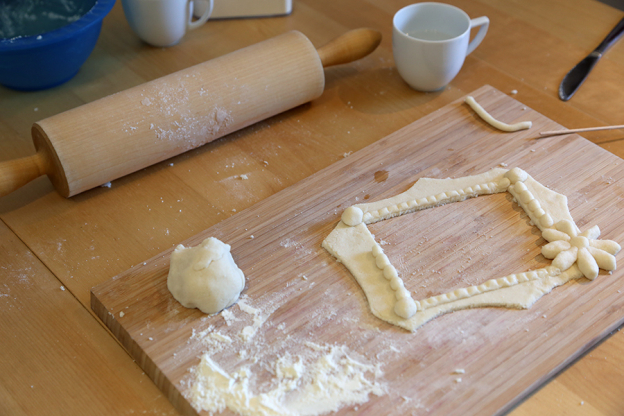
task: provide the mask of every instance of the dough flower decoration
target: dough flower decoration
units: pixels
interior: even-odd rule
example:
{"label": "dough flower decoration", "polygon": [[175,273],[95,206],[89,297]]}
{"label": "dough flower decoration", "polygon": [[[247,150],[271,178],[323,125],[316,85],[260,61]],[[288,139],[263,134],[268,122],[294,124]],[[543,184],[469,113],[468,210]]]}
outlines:
{"label": "dough flower decoration", "polygon": [[555,228],[546,228],[541,236],[550,242],[542,247],[542,255],[548,259],[553,259],[552,265],[563,272],[571,267],[576,263],[580,271],[586,278],[593,280],[597,277],[600,269],[611,271],[616,270],[616,260],[615,255],[621,250],[621,246],[616,242],[611,240],[598,240],[600,232],[599,226],[594,226],[584,232],[580,233],[574,222],[567,220],[561,220],[555,224]]}

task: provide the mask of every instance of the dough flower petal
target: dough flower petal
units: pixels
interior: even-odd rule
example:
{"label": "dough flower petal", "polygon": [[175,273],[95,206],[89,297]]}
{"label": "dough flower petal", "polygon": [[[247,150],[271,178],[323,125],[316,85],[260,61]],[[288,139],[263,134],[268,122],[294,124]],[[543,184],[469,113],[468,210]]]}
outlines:
{"label": "dough flower petal", "polygon": [[561,231],[555,229],[549,228],[548,228],[543,231],[542,236],[545,239],[550,242],[557,241],[569,241],[571,237],[567,234]]}
{"label": "dough flower petal", "polygon": [[610,240],[590,240],[589,245],[598,249],[603,250],[611,254],[611,255],[615,255],[621,250],[621,246],[617,242]]}
{"label": "dough flower petal", "polygon": [[599,268],[596,261],[586,248],[582,248],[578,251],[577,260],[577,264],[580,270],[587,279],[594,280],[598,276]]}
{"label": "dough flower petal", "polygon": [[594,226],[582,233],[580,235],[585,237],[589,239],[597,239],[600,235],[600,230],[598,226],[594,224]]}
{"label": "dough flower petal", "polygon": [[591,246],[587,248],[587,249],[592,256],[595,260],[599,268],[608,271],[612,271],[616,269],[616,257],[607,252],[603,250]]}
{"label": "dough flower petal", "polygon": [[568,269],[575,263],[577,259],[578,249],[577,247],[572,247],[571,249],[564,251],[560,252],[553,260],[552,265],[562,271],[562,272]]}
{"label": "dough flower petal", "polygon": [[557,255],[563,251],[568,250],[572,247],[568,241],[557,240],[549,243],[542,247],[541,253],[545,258],[550,259],[554,259]]}
{"label": "dough flower petal", "polygon": [[600,268],[607,271],[613,271],[616,267],[616,260],[615,255],[621,250],[621,246],[616,242],[611,240],[596,240],[600,235],[600,228],[596,225],[581,233],[574,222],[567,220],[562,220],[555,224],[555,229],[545,229],[542,233],[542,237],[550,242],[542,247],[542,255],[546,258],[553,259],[552,265],[562,271],[566,270],[575,263],[586,278],[593,280],[598,276]]}
{"label": "dough flower petal", "polygon": [[576,237],[578,234],[577,228],[575,224],[571,221],[569,220],[561,220],[555,225],[556,229],[566,234],[570,237]]}

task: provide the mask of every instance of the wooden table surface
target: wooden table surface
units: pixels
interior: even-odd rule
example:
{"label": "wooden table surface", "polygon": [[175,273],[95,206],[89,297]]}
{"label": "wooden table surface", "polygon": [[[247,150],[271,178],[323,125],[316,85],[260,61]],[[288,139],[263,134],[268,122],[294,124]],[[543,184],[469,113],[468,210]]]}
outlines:
{"label": "wooden table surface", "polygon": [[[612,47],[574,98],[564,104],[556,95],[563,74],[590,52],[622,17],[622,12],[593,0],[452,0],[472,17],[489,16],[491,29],[482,44],[468,57],[459,75],[440,93],[413,92],[399,77],[392,56],[392,14],[410,2],[395,0],[296,0],[291,16],[269,18],[213,21],[188,35],[174,48],[153,48],[141,42],[130,30],[119,1],[105,21],[96,49],[75,78],[60,87],[40,92],[22,93],[0,87],[0,162],[33,154],[30,127],[33,122],[288,31],[300,30],[318,47],[351,28],[370,27],[382,31],[384,38],[378,50],[361,61],[326,70],[326,90],[319,99],[230,135],[222,139],[113,182],[111,188],[98,188],[67,200],[59,196],[45,176],[0,200],[0,414],[104,414],[176,414],[174,408],[92,313],[89,306],[90,288],[145,260],[368,145],[487,83],[508,94],[516,90],[515,98],[564,126],[575,128],[624,123],[624,41]],[[624,334],[618,330],[515,408],[511,415],[611,415],[624,413]],[[624,131],[584,133],[585,138],[624,158]],[[247,174],[248,181],[235,181],[234,175]]]}

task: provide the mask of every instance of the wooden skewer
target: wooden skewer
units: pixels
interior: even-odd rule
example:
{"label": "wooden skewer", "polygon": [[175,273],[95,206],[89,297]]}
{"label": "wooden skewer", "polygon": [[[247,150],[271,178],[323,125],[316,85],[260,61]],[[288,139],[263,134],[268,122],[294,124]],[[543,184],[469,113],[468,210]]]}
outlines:
{"label": "wooden skewer", "polygon": [[624,125],[615,125],[613,126],[609,126],[597,127],[587,128],[571,129],[565,130],[549,131],[539,132],[540,136],[551,136],[576,133],[582,132],[597,131],[605,130],[620,129],[624,129]]}

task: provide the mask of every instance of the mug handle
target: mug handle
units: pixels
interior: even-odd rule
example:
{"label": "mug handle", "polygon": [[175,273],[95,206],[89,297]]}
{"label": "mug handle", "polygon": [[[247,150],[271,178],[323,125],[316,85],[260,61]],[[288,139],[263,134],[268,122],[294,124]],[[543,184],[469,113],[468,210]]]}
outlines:
{"label": "mug handle", "polygon": [[[204,13],[197,21],[193,22],[191,20],[194,14],[190,13],[189,14],[189,21],[187,25],[188,29],[191,30],[199,28],[202,25],[207,21],[211,14],[213,10],[213,0],[209,0],[209,5]],[[188,3],[190,7],[193,0],[188,0]]]}
{"label": "mug handle", "polygon": [[478,32],[473,40],[469,43],[466,55],[469,55],[481,42],[485,36],[487,32],[489,25],[489,19],[484,16],[473,19],[471,19],[470,24],[471,29],[475,27],[481,26]]}

